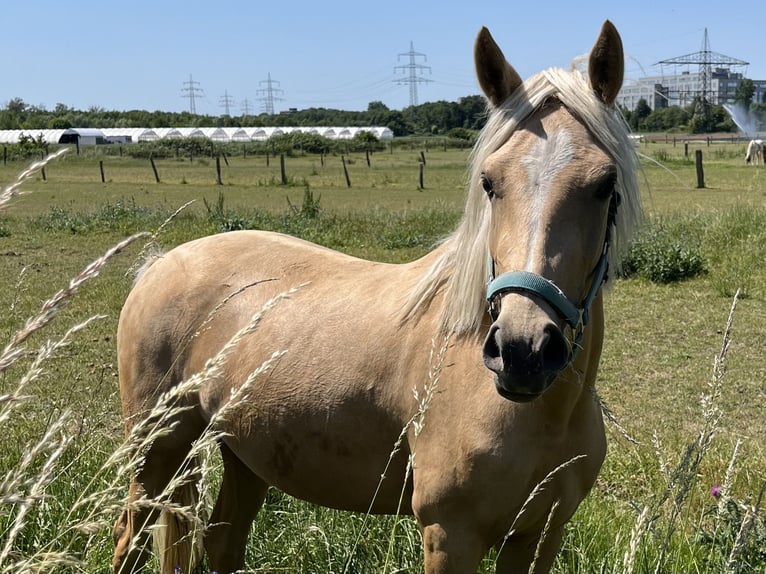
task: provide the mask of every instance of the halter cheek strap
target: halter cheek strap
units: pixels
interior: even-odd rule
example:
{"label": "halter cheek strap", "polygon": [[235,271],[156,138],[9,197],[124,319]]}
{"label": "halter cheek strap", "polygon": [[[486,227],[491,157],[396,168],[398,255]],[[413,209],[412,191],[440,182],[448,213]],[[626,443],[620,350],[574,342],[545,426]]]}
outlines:
{"label": "halter cheek strap", "polygon": [[488,257],[489,274],[486,297],[489,304],[489,312],[493,321],[497,319],[498,311],[495,302],[499,295],[510,292],[535,295],[553,307],[556,311],[575,332],[572,355],[572,359],[581,345],[585,327],[589,321],[589,310],[600,288],[608,276],[608,253],[611,241],[612,231],[616,221],[616,213],[621,199],[619,193],[614,192],[611,198],[602,253],[592,274],[593,279],[589,289],[579,306],[572,302],[554,282],[537,274],[525,271],[510,271],[495,278],[495,263],[490,253]]}

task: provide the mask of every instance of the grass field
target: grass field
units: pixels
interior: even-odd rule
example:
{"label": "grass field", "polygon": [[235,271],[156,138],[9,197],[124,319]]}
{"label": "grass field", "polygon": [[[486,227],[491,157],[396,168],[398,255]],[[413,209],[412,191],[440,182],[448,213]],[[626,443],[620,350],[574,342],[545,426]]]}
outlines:
{"label": "grass field", "polygon": [[[695,572],[766,571],[766,527],[759,507],[766,476],[766,370],[762,356],[766,343],[766,169],[744,165],[744,144],[693,142],[687,159],[682,145],[658,139],[640,146],[647,228],[682,245],[694,246],[704,261],[705,273],[683,281],[660,284],[639,276],[618,281],[607,300],[606,340],[597,388],[619,424],[608,423],[609,452],[600,479],[570,525],[557,566],[558,571]],[[286,183],[282,185],[279,158],[231,157],[221,167],[222,186],[216,183],[215,160],[204,158],[155,161],[162,182],[157,183],[148,160],[89,154],[59,159],[21,187],[25,193],[12,201],[0,219],[0,285],[4,296],[0,327],[6,345],[47,300],[119,240],[139,231],[154,232],[172,212],[192,200],[156,240],[165,249],[194,237],[245,226],[283,230],[362,257],[397,262],[421,256],[456,224],[463,205],[467,151],[432,149],[425,154],[424,189],[419,188],[420,149],[373,153],[369,168],[363,153],[346,157],[352,187],[347,187],[340,156],[302,156],[285,158]],[[127,484],[117,465],[102,468],[122,440],[114,339],[120,307],[131,286],[127,271],[138,262],[144,237],[110,260],[98,277],[86,282],[53,322],[23,343],[24,354],[0,376],[0,474],[8,477],[0,487],[0,572],[17,572],[22,561],[51,566],[57,551],[79,561],[61,571],[107,572],[111,554],[110,528]],[[411,521],[383,518],[365,522],[363,517],[316,508],[272,491],[255,527],[248,553],[248,567],[257,572],[415,572],[422,568],[419,534]],[[68,329],[94,315],[106,316],[88,325],[42,364],[42,372],[17,392],[41,345],[64,337]],[[724,370],[714,371],[714,359],[719,355],[735,290],[741,289]],[[706,189],[695,189],[694,149],[703,150]],[[0,188],[14,181],[25,164],[0,165]],[[723,495],[711,496],[713,486],[725,487]],[[101,182],[99,160],[104,164],[105,183]],[[492,571],[491,555],[484,566]]]}

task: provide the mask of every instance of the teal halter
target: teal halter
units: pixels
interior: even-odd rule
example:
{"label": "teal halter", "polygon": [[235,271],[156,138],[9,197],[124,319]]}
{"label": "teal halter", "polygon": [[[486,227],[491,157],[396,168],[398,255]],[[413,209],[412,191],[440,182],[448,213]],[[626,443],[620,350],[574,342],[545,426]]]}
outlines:
{"label": "teal halter", "polygon": [[587,293],[579,306],[573,303],[553,281],[537,274],[525,271],[510,271],[495,278],[495,263],[491,254],[488,255],[488,264],[489,274],[486,298],[489,304],[489,312],[493,321],[497,320],[498,312],[495,302],[499,295],[510,292],[536,295],[553,307],[556,311],[575,332],[573,344],[572,359],[579,348],[583,337],[585,327],[588,323],[590,307],[603,283],[608,279],[608,253],[612,236],[612,230],[615,224],[617,209],[621,200],[619,193],[614,192],[611,197],[604,242],[601,255],[593,273],[593,280]]}

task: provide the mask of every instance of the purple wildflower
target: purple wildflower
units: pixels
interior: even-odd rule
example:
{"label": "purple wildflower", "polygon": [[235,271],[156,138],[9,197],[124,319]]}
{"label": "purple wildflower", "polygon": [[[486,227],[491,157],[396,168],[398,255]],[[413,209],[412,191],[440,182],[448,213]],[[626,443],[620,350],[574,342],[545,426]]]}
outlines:
{"label": "purple wildflower", "polygon": [[714,485],[711,489],[711,495],[715,498],[717,498],[721,496],[722,490],[720,486],[716,485]]}

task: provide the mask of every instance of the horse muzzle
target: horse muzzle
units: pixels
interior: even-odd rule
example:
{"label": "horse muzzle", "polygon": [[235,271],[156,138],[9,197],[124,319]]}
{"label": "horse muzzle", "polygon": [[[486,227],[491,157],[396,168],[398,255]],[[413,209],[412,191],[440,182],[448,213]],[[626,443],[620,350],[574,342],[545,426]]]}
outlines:
{"label": "horse muzzle", "polygon": [[[581,346],[585,328],[589,321],[590,308],[607,277],[609,264],[608,257],[612,233],[621,199],[619,193],[614,192],[610,200],[603,246],[600,258],[590,275],[592,279],[586,294],[579,304],[572,302],[553,281],[540,275],[526,271],[512,271],[496,276],[495,258],[489,252],[487,259],[488,276],[486,298],[490,316],[493,321],[483,347],[483,359],[486,366],[494,373],[497,390],[503,397],[520,402],[528,402],[539,396],[552,384],[559,372],[572,362]],[[573,336],[571,342],[566,338],[557,324],[548,319],[529,319],[515,325],[500,317],[500,300],[511,294],[544,302],[572,330]]]}
{"label": "horse muzzle", "polygon": [[530,331],[525,335],[503,326],[497,320],[490,328],[483,347],[483,360],[486,367],[494,373],[496,389],[501,396],[515,402],[529,402],[540,396],[553,383],[560,371],[568,365],[571,359],[571,350],[570,345],[559,327],[554,322],[548,322],[541,328]]}

